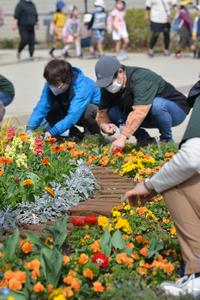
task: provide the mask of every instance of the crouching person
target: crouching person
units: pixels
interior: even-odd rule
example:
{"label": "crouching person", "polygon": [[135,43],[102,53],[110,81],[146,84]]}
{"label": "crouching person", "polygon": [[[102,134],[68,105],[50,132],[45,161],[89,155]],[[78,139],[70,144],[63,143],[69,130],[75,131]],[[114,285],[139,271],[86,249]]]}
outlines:
{"label": "crouching person", "polygon": [[3,119],[6,111],[6,108],[5,107],[9,105],[13,100],[15,95],[15,92],[13,84],[5,77],[1,75],[0,76],[0,123]]}
{"label": "crouching person", "polygon": [[97,84],[101,89],[101,98],[97,117],[97,121],[102,131],[107,134],[113,134],[120,125],[125,125],[121,133],[112,144],[112,148],[123,148],[127,139],[134,135],[139,143],[147,143],[152,142],[152,138],[148,134],[145,128],[158,128],[160,133],[160,139],[163,141],[170,141],[173,139],[172,134],[172,127],[176,126],[182,123],[190,109],[186,97],[160,76],[153,71],[143,68],[122,65],[116,58],[109,56],[103,56],[98,60],[95,69],[97,80]]}
{"label": "crouching person", "polygon": [[75,125],[83,126],[85,132],[93,133],[99,133],[99,128],[95,119],[100,97],[100,91],[93,80],[85,76],[80,69],[73,67],[67,62],[63,60],[51,60],[46,66],[44,70],[44,77],[47,81],[44,86],[40,99],[33,111],[27,125],[27,131],[29,132],[36,129],[40,126],[44,126],[46,132],[45,135],[47,137],[64,135],[68,135],[69,129],[73,131]]}
{"label": "crouching person", "polygon": [[[192,114],[178,152],[170,161],[165,164],[159,172],[152,177],[146,180],[142,183],[138,183],[133,190],[127,191],[126,196],[133,204],[136,196],[146,196],[154,191],[156,192],[163,193],[164,199],[175,224],[185,266],[185,276],[176,282],[162,282],[161,287],[167,293],[176,296],[188,293],[195,297],[200,295],[200,209],[200,201],[199,197],[200,193],[200,127],[199,123],[200,115],[200,81],[191,92],[189,100],[194,105]],[[194,91],[198,86],[199,94],[196,98]]]}

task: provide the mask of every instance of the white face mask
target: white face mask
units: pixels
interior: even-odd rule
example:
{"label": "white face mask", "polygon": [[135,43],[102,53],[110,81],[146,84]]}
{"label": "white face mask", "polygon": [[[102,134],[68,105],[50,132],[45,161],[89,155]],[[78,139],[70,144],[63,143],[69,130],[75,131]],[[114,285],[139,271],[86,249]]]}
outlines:
{"label": "white face mask", "polygon": [[52,92],[55,96],[57,96],[65,92],[69,87],[68,83],[67,85],[66,83],[63,88],[60,88],[53,85],[49,85],[49,87]]}
{"label": "white face mask", "polygon": [[107,91],[114,94],[115,93],[119,92],[121,89],[123,85],[122,83],[118,83],[117,81],[118,80],[114,81],[111,85],[106,88]]}

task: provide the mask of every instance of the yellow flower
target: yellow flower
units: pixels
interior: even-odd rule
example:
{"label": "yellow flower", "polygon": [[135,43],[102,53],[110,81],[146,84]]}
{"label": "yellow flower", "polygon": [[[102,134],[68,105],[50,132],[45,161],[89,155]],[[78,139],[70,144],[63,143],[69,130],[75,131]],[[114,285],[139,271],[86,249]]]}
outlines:
{"label": "yellow flower", "polygon": [[104,228],[108,225],[108,218],[104,216],[99,216],[98,219],[98,225]]}
{"label": "yellow flower", "polygon": [[115,229],[121,229],[128,234],[131,234],[132,232],[132,230],[129,223],[127,219],[119,218],[118,219],[118,220],[116,224],[115,225]]}
{"label": "yellow flower", "polygon": [[128,203],[126,206],[125,204],[124,210],[130,210],[131,208],[131,207]]}
{"label": "yellow flower", "polygon": [[118,211],[113,211],[112,213],[113,217],[117,217],[121,216],[121,213]]}
{"label": "yellow flower", "polygon": [[135,213],[135,212],[132,208],[130,211],[130,215],[134,215]]}
{"label": "yellow flower", "polygon": [[146,217],[148,217],[154,220],[154,221],[158,221],[158,218],[153,214],[154,213],[150,210],[149,209],[146,215]]}
{"label": "yellow flower", "polygon": [[14,300],[16,299],[12,296],[9,296],[8,295],[7,300]]}
{"label": "yellow flower", "polygon": [[54,297],[53,300],[66,300],[66,297],[62,294],[59,295]]}

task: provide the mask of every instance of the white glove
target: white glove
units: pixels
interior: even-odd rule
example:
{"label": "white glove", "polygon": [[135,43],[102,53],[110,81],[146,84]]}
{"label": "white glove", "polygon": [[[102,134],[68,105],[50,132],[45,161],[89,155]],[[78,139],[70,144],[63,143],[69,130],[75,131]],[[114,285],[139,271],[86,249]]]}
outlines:
{"label": "white glove", "polygon": [[32,137],[33,135],[33,131],[29,129],[30,130],[26,130],[26,134]]}
{"label": "white glove", "polygon": [[52,138],[51,137],[51,136],[50,132],[46,131],[44,135],[44,139]]}

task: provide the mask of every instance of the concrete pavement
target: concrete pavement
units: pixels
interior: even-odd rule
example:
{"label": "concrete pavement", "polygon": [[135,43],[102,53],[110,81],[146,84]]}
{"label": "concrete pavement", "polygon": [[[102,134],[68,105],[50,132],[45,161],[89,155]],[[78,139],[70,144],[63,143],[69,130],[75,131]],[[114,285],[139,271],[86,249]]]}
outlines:
{"label": "concrete pavement", "polygon": [[[7,77],[14,83],[16,90],[16,96],[14,102],[7,109],[6,117],[14,117],[22,115],[30,114],[32,110],[39,98],[44,81],[43,76],[43,70],[45,65],[48,61],[48,50],[37,50],[35,54],[35,60],[30,62],[27,58],[28,54],[24,51],[21,62],[16,61],[16,51],[12,50],[0,50],[0,72]],[[190,87],[199,79],[200,65],[200,61],[192,59],[189,55],[179,60],[175,59],[173,55],[166,57],[160,55],[150,59],[145,53],[141,54],[129,53],[129,59],[123,63],[127,65],[140,66],[152,69],[178,88],[187,93]],[[71,64],[82,69],[84,73],[94,79],[95,79],[94,68],[96,61],[95,59],[81,59],[73,58],[69,60]],[[186,120],[184,123],[174,129],[174,136],[176,141],[180,140],[186,125]],[[157,131],[151,130],[150,132],[157,135]],[[60,53],[58,50],[57,52],[58,56]]]}

